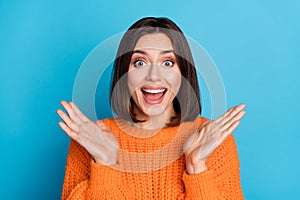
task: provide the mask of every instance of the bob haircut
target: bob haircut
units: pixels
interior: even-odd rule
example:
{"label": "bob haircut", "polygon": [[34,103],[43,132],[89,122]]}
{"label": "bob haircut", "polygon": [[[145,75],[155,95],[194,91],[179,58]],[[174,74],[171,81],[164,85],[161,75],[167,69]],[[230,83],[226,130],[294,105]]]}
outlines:
{"label": "bob haircut", "polygon": [[164,33],[169,37],[172,43],[176,59],[181,73],[182,79],[180,88],[176,96],[173,101],[173,106],[175,114],[167,125],[168,126],[174,126],[186,121],[193,121],[201,112],[200,92],[199,89],[197,75],[189,45],[182,31],[174,22],[167,18],[146,17],[139,20],[132,25],[126,32],[122,38],[117,53],[116,58],[114,62],[110,92],[110,103],[112,110],[116,113],[117,117],[127,120],[131,120],[134,122],[142,122],[135,118],[135,114],[133,110],[133,105],[135,104],[130,94],[127,82],[127,74],[134,48],[139,38],[146,34],[159,33]]}

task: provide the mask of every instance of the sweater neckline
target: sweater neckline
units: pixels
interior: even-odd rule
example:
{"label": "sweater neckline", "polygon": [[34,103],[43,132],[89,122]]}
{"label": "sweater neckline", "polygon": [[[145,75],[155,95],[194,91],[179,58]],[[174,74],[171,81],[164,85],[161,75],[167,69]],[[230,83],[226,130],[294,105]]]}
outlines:
{"label": "sweater neckline", "polygon": [[[119,129],[129,135],[137,139],[148,139],[152,138],[152,139],[156,138],[165,137],[170,137],[174,136],[174,135],[170,133],[175,131],[173,130],[177,130],[179,126],[168,127],[164,127],[160,129],[151,130],[147,129],[144,129],[139,127],[135,127],[129,124],[129,122],[128,122],[123,119],[119,118],[115,118],[115,122]],[[164,134],[164,133],[168,133],[169,134]]]}

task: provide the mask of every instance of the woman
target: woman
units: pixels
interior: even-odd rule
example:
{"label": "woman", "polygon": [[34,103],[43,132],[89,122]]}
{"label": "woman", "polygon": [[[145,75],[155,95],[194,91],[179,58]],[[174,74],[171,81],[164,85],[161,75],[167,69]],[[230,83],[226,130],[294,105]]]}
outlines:
{"label": "woman", "polygon": [[208,120],[199,116],[201,108],[196,71],[189,46],[182,32],[176,24],[167,18],[156,18],[151,17],[141,19],[132,25],[124,35],[120,43],[115,62],[111,90],[111,106],[117,117],[92,122],[84,115],[74,103],[61,102],[68,115],[61,110],[56,111],[64,122],[59,122],[60,127],[71,137],[71,143],[69,148],[62,199],[211,199],[243,199],[239,176],[239,163],[235,143],[231,132],[237,128],[241,118],[245,113],[244,109],[245,103],[234,107],[215,120]]}

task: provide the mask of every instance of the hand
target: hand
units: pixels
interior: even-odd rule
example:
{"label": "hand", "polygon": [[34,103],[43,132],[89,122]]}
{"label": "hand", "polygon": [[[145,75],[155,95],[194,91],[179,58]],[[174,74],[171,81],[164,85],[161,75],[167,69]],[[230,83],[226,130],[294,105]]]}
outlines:
{"label": "hand", "polygon": [[119,149],[119,144],[117,140],[113,134],[101,121],[93,122],[88,119],[79,109],[73,102],[68,103],[64,101],[61,101],[62,106],[63,106],[69,115],[65,114],[62,110],[58,109],[57,113],[61,118],[65,122],[59,122],[59,125],[66,134],[70,137],[76,141],[82,146],[90,153],[97,163],[100,163],[106,165],[112,165],[117,163],[117,153]]}
{"label": "hand", "polygon": [[230,108],[226,113],[215,120],[209,120],[203,123],[203,124],[196,132],[191,135],[185,143],[183,147],[184,153],[185,151],[187,172],[189,174],[197,174],[207,169],[206,165],[205,163],[207,159],[218,146],[236,129],[239,124],[242,117],[246,112],[242,109],[247,105],[243,104],[239,104],[241,105]]}

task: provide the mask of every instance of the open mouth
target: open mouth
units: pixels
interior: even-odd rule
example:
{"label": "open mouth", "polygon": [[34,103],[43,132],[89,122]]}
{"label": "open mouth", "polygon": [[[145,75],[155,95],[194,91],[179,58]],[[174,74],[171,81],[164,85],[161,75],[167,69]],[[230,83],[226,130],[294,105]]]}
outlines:
{"label": "open mouth", "polygon": [[149,104],[158,104],[162,102],[165,94],[167,91],[167,89],[165,88],[149,88],[143,87],[145,88],[141,88],[142,93],[145,101]]}

